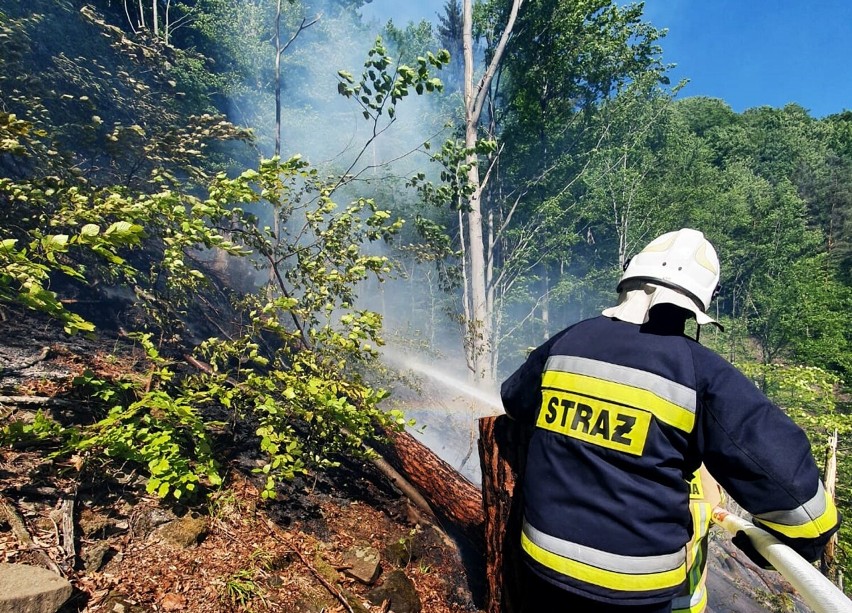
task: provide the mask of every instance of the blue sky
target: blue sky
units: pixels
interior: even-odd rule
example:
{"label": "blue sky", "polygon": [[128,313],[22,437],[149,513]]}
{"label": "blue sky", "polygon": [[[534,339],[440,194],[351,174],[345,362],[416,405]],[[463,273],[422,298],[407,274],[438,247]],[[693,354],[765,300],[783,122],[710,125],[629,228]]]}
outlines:
{"label": "blue sky", "polygon": [[[738,113],[752,107],[766,105],[778,107],[795,102],[809,110],[815,118],[852,109],[852,0],[646,0],[645,18],[659,28],[667,28],[669,33],[662,43],[664,61],[678,65],[671,74],[673,83],[685,77],[690,81],[680,97],[699,95],[722,98]],[[384,21],[391,17],[399,25],[411,20],[428,19],[436,22],[445,0],[373,0],[364,13]]]}

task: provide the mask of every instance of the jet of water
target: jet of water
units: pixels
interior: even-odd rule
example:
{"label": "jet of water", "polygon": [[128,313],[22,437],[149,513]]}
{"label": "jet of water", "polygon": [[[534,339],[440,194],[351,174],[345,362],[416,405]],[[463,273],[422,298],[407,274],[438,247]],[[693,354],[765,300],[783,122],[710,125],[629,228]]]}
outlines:
{"label": "jet of water", "polygon": [[397,365],[413,371],[445,385],[475,401],[490,408],[502,413],[503,409],[502,401],[497,393],[484,390],[466,382],[457,379],[446,372],[424,362],[395,350],[386,347],[383,352],[384,357],[389,361]]}

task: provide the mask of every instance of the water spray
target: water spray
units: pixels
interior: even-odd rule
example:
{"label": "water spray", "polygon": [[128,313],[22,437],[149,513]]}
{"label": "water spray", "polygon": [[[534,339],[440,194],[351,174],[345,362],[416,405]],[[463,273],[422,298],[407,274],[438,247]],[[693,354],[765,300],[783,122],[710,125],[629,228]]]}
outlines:
{"label": "water spray", "polygon": [[384,348],[383,355],[388,361],[441,383],[461,393],[469,398],[502,414],[503,410],[502,401],[497,393],[481,389],[469,383],[458,380],[444,371],[394,349]]}

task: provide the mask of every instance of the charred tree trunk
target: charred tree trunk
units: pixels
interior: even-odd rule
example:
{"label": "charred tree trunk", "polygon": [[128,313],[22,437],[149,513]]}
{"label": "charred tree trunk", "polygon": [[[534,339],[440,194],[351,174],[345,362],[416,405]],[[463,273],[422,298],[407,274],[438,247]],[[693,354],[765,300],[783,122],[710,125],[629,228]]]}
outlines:
{"label": "charred tree trunk", "polygon": [[487,613],[518,613],[521,609],[521,573],[520,536],[522,520],[522,477],[529,437],[528,431],[505,415],[479,419],[479,445],[482,473],[482,497],[485,514],[486,576],[488,590]]}
{"label": "charred tree trunk", "polygon": [[447,520],[460,530],[466,539],[479,551],[484,551],[483,528],[484,522],[482,502],[482,496],[479,490],[453,468],[408,433],[384,431],[390,443],[373,445],[383,458],[398,471],[420,492],[436,515],[441,519]]}
{"label": "charred tree trunk", "polygon": [[458,528],[475,549],[484,553],[487,588],[487,613],[520,613],[521,591],[520,535],[522,520],[522,476],[530,432],[506,416],[502,415],[479,419],[479,450],[483,480],[481,492],[449,465],[409,434],[384,431],[389,442],[373,445],[385,460],[416,488],[439,518],[446,520]]}

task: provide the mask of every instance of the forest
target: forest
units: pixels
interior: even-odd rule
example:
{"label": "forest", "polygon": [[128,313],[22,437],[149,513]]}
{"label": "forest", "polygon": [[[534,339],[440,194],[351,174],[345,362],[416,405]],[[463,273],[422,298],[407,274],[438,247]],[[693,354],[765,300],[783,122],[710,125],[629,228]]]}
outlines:
{"label": "forest", "polygon": [[[365,0],[30,0],[0,0],[0,328],[21,312],[46,315],[73,337],[108,331],[143,348],[148,362],[135,377],[107,380],[93,373],[75,379],[74,395],[91,403],[87,418],[66,424],[40,413],[32,423],[0,421],[0,444],[47,441],[52,456],[116,471],[130,461],[146,475],[148,493],[176,501],[203,498],[223,483],[215,436],[231,421],[252,424],[264,499],[274,499],[281,483],[335,466],[341,456],[369,456],[362,443],[410,423],[403,411],[386,407],[395,375],[381,359],[390,348],[449,365],[469,384],[492,391],[543,339],[611,305],[624,263],[656,235],[685,226],[702,230],[721,259],[721,290],[710,313],[725,327],[689,331],[744,372],[807,432],[819,465],[837,434],[837,504],[846,519],[852,516],[852,389],[852,110],[817,118],[796,104],[734,112],[723,99],[689,96],[686,83],[673,83],[663,50],[666,33],[645,20],[642,5],[600,0],[447,0],[435,23],[380,23],[363,17]],[[834,578],[852,579],[852,525],[841,527]],[[203,367],[190,372],[175,365],[180,355]]]}

